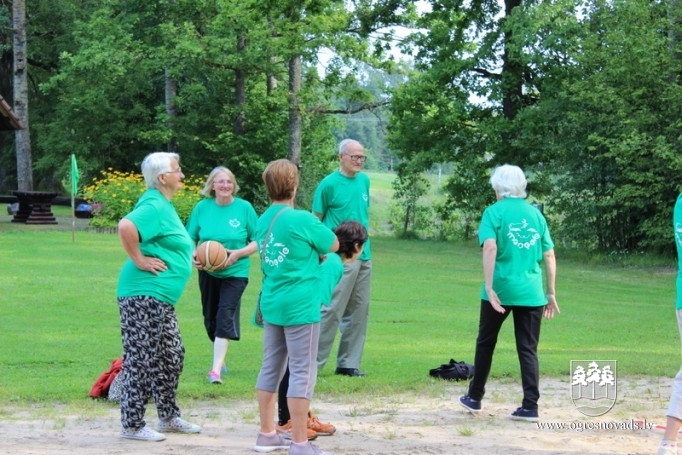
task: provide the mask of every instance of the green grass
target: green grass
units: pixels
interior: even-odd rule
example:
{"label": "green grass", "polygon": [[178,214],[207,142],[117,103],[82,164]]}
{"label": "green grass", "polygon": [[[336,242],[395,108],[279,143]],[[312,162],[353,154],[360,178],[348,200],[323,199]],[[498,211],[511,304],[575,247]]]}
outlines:
{"label": "green grass", "polygon": [[393,232],[390,223],[390,207],[393,194],[392,182],[396,178],[396,174],[384,172],[367,172],[371,182],[370,193],[370,230],[375,235],[389,235]]}
{"label": "green grass", "polygon": [[[87,405],[87,394],[95,379],[121,351],[115,289],[118,272],[125,257],[116,235],[77,231],[74,244],[69,224],[60,220],[61,230],[40,230],[10,222],[4,217],[0,219],[0,285],[4,291],[0,295],[0,408],[10,404],[46,402]],[[428,370],[452,358],[472,362],[478,321],[480,283],[482,279],[480,249],[473,243],[406,241],[376,236],[373,240],[374,266],[369,330],[362,367],[370,376],[362,380],[333,376],[334,354],[320,375],[316,392],[319,397],[330,399],[341,397],[359,403],[367,397],[387,396],[403,392],[439,396],[448,384],[429,378]],[[563,313],[551,321],[544,321],[540,347],[541,374],[568,378],[570,360],[618,360],[618,375],[675,375],[679,361],[679,342],[673,308],[675,267],[630,267],[589,264],[573,259],[564,260],[558,251],[558,299]],[[243,340],[231,343],[228,358],[230,372],[223,387],[209,387],[205,377],[211,363],[212,350],[203,328],[196,276],[192,277],[177,307],[186,351],[186,363],[180,386],[180,399],[252,398],[261,358],[261,330],[249,324],[260,279],[255,257],[250,283],[244,296],[242,314]],[[518,368],[510,320],[501,333],[491,376],[518,378]]]}

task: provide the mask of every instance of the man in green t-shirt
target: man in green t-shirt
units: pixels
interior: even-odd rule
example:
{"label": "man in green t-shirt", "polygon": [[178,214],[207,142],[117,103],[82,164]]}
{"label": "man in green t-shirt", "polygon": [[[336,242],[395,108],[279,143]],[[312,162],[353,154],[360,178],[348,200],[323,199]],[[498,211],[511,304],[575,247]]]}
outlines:
{"label": "man in green t-shirt", "polygon": [[[338,329],[341,333],[337,357],[336,374],[357,377],[366,376],[359,370],[365,341],[370,300],[371,256],[370,240],[368,239],[359,260],[344,265],[344,275],[334,291],[331,304],[323,308],[317,361],[319,369],[323,368],[327,361]],[[359,221],[369,232],[369,177],[361,171],[366,158],[364,147],[357,140],[345,139],[339,145],[339,154],[340,168],[324,178],[317,187],[314,196],[312,208],[314,214],[328,227],[333,230],[344,221]]]}

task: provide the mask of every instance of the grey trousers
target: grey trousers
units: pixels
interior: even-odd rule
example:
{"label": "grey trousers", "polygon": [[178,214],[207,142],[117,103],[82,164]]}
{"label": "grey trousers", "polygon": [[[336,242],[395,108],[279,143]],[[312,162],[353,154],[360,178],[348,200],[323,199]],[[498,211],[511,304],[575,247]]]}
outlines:
{"label": "grey trousers", "polygon": [[[679,419],[682,419],[682,367],[675,377],[673,381],[670,401],[666,415],[672,417]],[[679,331],[682,338],[682,310],[676,310],[676,313]]]}
{"label": "grey trousers", "polygon": [[360,368],[366,336],[368,322],[371,286],[370,287],[372,265],[371,261],[362,261],[358,260],[344,265],[344,274],[341,280],[333,292],[331,304],[327,306],[323,305],[321,312],[320,337],[317,360],[318,370],[322,369],[326,363],[331,351],[337,331],[341,331],[337,357],[337,368]]}

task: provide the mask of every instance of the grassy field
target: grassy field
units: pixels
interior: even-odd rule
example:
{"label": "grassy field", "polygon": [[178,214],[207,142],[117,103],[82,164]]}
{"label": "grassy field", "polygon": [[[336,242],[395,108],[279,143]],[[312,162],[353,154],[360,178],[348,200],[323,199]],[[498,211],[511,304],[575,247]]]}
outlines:
{"label": "grassy field", "polygon": [[[120,353],[120,334],[115,292],[117,276],[124,257],[116,235],[79,231],[73,243],[69,220],[60,218],[60,225],[42,229],[9,222],[9,217],[0,217],[0,285],[4,291],[0,296],[0,405],[47,402],[76,403],[85,399],[94,380]],[[344,393],[356,399],[408,391],[432,395],[443,394],[443,383],[428,377],[428,370],[452,358],[472,362],[478,321],[479,290],[482,279],[480,249],[473,243],[406,241],[385,237],[373,237],[374,269],[369,331],[362,368],[370,375],[362,380],[335,376],[331,367],[321,371],[317,391],[319,395]],[[562,377],[569,375],[570,360],[618,360],[618,375],[674,376],[679,363],[679,340],[673,311],[675,268],[665,263],[641,268],[590,264],[574,259],[564,260],[558,251],[558,299],[562,312],[556,319],[544,322],[540,348],[541,374]],[[187,354],[180,389],[181,399],[253,398],[255,378],[260,364],[261,330],[249,324],[261,276],[254,257],[251,282],[242,301],[243,340],[231,344],[228,356],[229,374],[223,387],[209,387],[205,377],[211,363],[211,347],[203,328],[196,277],[192,277],[177,308]],[[492,376],[518,379],[518,367],[510,321],[500,336]],[[380,197],[383,182],[374,184],[376,197]]]}

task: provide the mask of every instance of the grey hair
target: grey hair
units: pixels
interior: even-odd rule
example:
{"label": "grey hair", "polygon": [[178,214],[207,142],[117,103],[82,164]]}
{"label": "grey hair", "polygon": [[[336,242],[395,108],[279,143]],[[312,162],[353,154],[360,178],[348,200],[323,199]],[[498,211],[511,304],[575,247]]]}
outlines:
{"label": "grey hair", "polygon": [[347,154],[347,150],[348,146],[352,143],[360,144],[359,142],[353,139],[343,139],[339,144],[339,154]]}
{"label": "grey hair", "polygon": [[217,166],[210,172],[208,176],[205,184],[201,192],[202,195],[208,197],[215,197],[215,191],[213,188],[213,184],[217,175],[220,173],[224,173],[228,175],[232,181],[234,185],[233,196],[238,192],[239,186],[233,173],[227,168],[223,166]]}
{"label": "grey hair", "polygon": [[526,191],[527,181],[525,176],[520,167],[513,165],[506,164],[496,168],[493,173],[490,179],[490,183],[495,191],[500,197],[519,198],[525,198],[527,195]]}
{"label": "grey hair", "polygon": [[171,162],[174,158],[179,164],[179,156],[177,153],[161,152],[154,152],[147,155],[144,159],[141,166],[142,173],[144,177],[145,183],[147,188],[157,188],[161,185],[158,180],[159,175],[172,171],[171,166]]}

